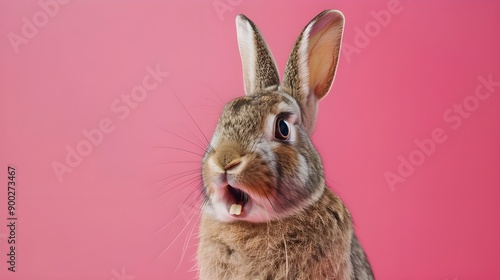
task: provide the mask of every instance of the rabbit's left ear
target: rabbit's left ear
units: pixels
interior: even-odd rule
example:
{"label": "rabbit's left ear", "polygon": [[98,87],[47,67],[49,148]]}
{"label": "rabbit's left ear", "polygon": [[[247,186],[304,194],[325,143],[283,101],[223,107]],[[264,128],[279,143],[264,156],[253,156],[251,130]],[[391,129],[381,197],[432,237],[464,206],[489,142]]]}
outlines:
{"label": "rabbit's left ear", "polygon": [[279,77],[274,58],[269,50],[265,41],[254,23],[244,15],[238,15],[236,18],[237,36],[239,49],[242,62],[245,88],[246,95],[254,94],[268,91],[277,90],[279,85]]}
{"label": "rabbit's left ear", "polygon": [[282,90],[293,96],[299,103],[302,109],[302,116],[305,127],[310,135],[313,132],[315,124],[317,111],[317,104],[319,100],[326,96],[332,84],[335,74],[339,57],[344,24],[344,16],[340,11],[334,10],[326,10],[316,16],[304,29],[297,40],[288,60],[285,70],[284,80],[282,86]]}

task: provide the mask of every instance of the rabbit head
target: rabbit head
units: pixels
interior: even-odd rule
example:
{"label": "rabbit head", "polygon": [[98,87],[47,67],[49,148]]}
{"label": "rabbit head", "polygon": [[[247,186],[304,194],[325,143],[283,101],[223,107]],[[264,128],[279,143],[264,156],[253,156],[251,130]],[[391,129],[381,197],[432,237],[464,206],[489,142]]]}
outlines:
{"label": "rabbit head", "polygon": [[337,10],[326,10],[315,17],[303,30],[297,40],[286,65],[283,82],[280,84],[277,68],[273,57],[255,24],[244,15],[239,15],[236,20],[238,43],[242,62],[245,88],[245,96],[234,99],[225,106],[203,160],[202,167],[205,201],[203,211],[221,221],[233,221],[266,222],[296,214],[318,200],[325,188],[324,174],[321,160],[309,137],[313,133],[316,119],[318,103],[329,91],[334,78],[339,56],[345,16]]}

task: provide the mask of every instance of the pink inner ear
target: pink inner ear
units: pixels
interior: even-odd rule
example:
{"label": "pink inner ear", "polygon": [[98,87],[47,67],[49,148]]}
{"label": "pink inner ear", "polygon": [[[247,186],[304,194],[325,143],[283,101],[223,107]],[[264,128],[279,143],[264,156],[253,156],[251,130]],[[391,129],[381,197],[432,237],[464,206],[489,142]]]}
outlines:
{"label": "pink inner ear", "polygon": [[329,12],[322,16],[315,22],[310,31],[309,35],[310,37],[316,35],[317,32],[319,32],[330,25],[343,20],[343,18],[340,13],[334,12]]}
{"label": "pink inner ear", "polygon": [[308,35],[308,56],[309,78],[309,87],[319,100],[328,93],[332,83],[338,59],[343,26],[343,18],[342,14],[336,11],[329,11],[319,16],[313,23]]}

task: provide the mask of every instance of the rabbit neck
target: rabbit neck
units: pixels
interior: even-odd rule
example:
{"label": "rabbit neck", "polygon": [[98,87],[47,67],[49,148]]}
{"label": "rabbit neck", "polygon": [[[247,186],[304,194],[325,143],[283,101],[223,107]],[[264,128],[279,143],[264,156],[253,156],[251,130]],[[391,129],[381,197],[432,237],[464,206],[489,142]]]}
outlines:
{"label": "rabbit neck", "polygon": [[353,234],[351,218],[347,209],[338,197],[325,187],[320,199],[299,213],[279,220],[259,224],[246,222],[236,222],[228,223],[219,221],[207,214],[202,215],[200,227],[200,244],[198,250],[198,258],[201,279],[348,279],[351,272],[349,259],[351,238]]}

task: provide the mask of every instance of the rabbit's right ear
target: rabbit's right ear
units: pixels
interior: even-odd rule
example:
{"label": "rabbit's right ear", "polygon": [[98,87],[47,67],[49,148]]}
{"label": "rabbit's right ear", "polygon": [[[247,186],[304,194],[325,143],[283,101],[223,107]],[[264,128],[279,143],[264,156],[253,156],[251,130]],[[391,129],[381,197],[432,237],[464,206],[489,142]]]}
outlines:
{"label": "rabbit's right ear", "polygon": [[344,16],[340,11],[334,10],[326,10],[315,17],[304,29],[297,40],[288,60],[285,70],[284,80],[282,86],[283,90],[294,97],[300,103],[304,125],[310,135],[313,132],[315,124],[317,112],[317,104],[319,100],[326,96],[330,88],[334,78],[339,56],[344,25]]}
{"label": "rabbit's right ear", "polygon": [[264,40],[254,23],[244,15],[238,15],[236,18],[237,36],[239,49],[242,63],[246,96],[247,95],[269,91],[277,90],[279,85],[279,77],[275,61]]}

